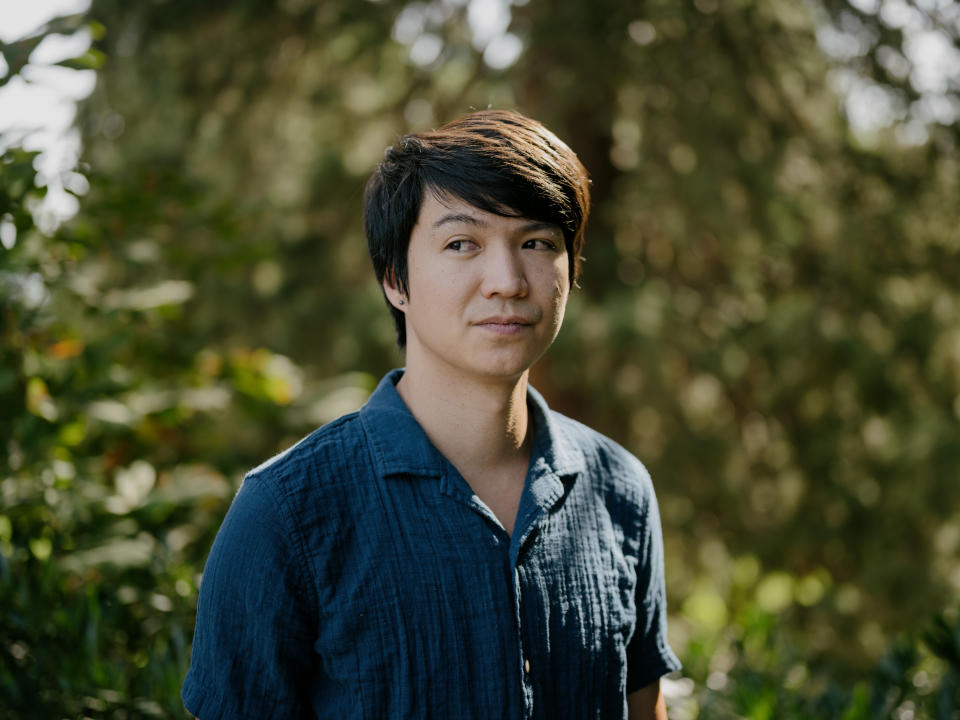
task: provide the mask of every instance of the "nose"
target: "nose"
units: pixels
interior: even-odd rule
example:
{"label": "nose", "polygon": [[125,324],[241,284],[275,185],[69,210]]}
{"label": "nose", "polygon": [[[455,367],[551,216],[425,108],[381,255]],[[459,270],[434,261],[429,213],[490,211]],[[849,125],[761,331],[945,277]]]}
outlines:
{"label": "nose", "polygon": [[487,251],[483,270],[484,274],[481,288],[482,294],[486,297],[500,296],[505,297],[525,297],[528,290],[528,284],[524,267],[517,248],[491,246]]}

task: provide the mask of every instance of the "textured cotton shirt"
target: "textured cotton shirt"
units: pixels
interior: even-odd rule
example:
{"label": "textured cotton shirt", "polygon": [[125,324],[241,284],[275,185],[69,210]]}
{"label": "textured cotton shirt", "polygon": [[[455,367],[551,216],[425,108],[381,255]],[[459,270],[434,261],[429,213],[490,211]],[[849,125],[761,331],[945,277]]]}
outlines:
{"label": "textured cotton shirt", "polygon": [[661,532],[656,500],[648,473],[637,459],[611,440],[551,410],[535,390],[527,391],[533,437],[530,462],[512,537],[449,461],[433,446],[394,388],[403,371],[392,371],[360,410],[326,425],[246,477],[217,535],[202,578],[190,671],[182,689],[186,708],[200,718],[334,718],[338,720],[389,718],[506,720],[626,717],[626,696],[680,665],[667,643]]}

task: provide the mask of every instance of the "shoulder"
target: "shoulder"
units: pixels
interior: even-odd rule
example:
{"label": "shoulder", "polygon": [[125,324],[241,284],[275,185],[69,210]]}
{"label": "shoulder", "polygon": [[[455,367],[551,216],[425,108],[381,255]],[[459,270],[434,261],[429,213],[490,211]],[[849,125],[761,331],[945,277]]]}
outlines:
{"label": "shoulder", "polygon": [[366,438],[358,412],[343,416],[317,429],[290,447],[264,462],[247,473],[243,483],[267,486],[278,495],[284,497],[297,494],[308,488],[315,490],[356,479],[368,465],[368,454]]}
{"label": "shoulder", "polygon": [[306,558],[308,548],[321,549],[333,541],[370,500],[372,474],[366,439],[357,413],[351,413],[317,429],[292,446],[247,473],[230,507],[221,530],[223,536],[234,537],[239,548],[260,542],[279,547],[293,547]]}
{"label": "shoulder", "polygon": [[566,445],[583,459],[583,471],[580,478],[602,501],[608,512],[626,522],[628,517],[638,523],[645,524],[650,511],[658,512],[653,482],[645,465],[631,452],[609,437],[573,419],[551,410],[551,421],[556,429],[556,440]]}
{"label": "shoulder", "polygon": [[634,454],[612,439],[582,423],[559,413],[551,410],[551,418],[562,440],[578,450],[583,456],[587,471],[604,475],[611,478],[645,486],[649,486],[651,482],[649,473],[644,465]]}
{"label": "shoulder", "polygon": [[576,483],[586,494],[579,497],[592,497],[601,516],[607,520],[620,542],[624,553],[636,557],[646,557],[650,550],[661,545],[661,527],[658,502],[651,476],[644,464],[631,452],[609,437],[579,422],[551,411],[558,438],[575,446],[583,458],[583,470]]}
{"label": "shoulder", "polygon": [[331,529],[356,512],[364,503],[372,475],[368,443],[357,412],[339,418],[317,429],[292,446],[246,473],[232,506],[247,509],[246,515],[262,515],[286,526],[289,532],[319,524]]}

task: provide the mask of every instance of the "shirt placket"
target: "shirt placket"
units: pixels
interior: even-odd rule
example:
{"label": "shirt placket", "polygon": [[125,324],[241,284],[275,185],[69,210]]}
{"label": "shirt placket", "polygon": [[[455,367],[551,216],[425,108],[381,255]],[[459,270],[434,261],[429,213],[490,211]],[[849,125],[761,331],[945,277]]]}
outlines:
{"label": "shirt placket", "polygon": [[508,555],[514,608],[514,626],[516,630],[517,664],[523,700],[523,719],[529,720],[535,716],[536,706],[535,688],[544,684],[535,682],[535,673],[544,671],[540,666],[546,659],[537,657],[535,639],[525,619],[527,596],[536,590],[536,582],[524,582],[525,565],[529,560],[530,544],[534,542],[540,521],[564,493],[564,485],[545,463],[538,463],[530,470],[520,502],[513,535],[509,535],[489,508],[470,490],[468,485],[451,466],[444,474],[441,483],[441,493],[461,502],[485,519],[500,540],[499,544]]}
{"label": "shirt placket", "polygon": [[530,577],[529,568],[533,566],[532,554],[536,550],[531,547],[539,530],[539,524],[563,493],[563,484],[547,467],[533,467],[522,497],[510,546],[510,563],[512,571],[519,668],[524,705],[523,717],[528,720],[534,717],[537,711],[536,687],[543,687],[544,683],[534,681],[545,672],[546,658],[538,656],[537,650],[539,646],[534,635],[535,629],[528,621],[528,603],[532,602],[539,606],[538,599],[530,596],[537,591],[536,577]]}
{"label": "shirt placket", "polygon": [[515,624],[517,631],[517,640],[519,669],[523,699],[523,716],[525,720],[533,718],[535,707],[534,686],[532,674],[536,665],[530,661],[533,651],[532,639],[524,616],[525,593],[519,565],[512,562],[512,573],[514,597]]}

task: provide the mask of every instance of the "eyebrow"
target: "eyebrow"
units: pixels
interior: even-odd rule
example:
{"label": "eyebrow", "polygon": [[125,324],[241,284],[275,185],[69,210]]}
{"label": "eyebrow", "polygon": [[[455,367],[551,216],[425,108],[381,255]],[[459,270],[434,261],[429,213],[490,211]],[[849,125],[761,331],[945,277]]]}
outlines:
{"label": "eyebrow", "polygon": [[[454,223],[462,223],[480,227],[487,225],[485,220],[469,214],[461,213],[448,213],[433,223],[433,229],[437,229],[444,225]],[[526,233],[540,231],[545,231],[554,232],[562,234],[562,229],[557,225],[552,223],[539,221],[532,221],[523,225],[519,230],[520,233]]]}
{"label": "eyebrow", "polygon": [[433,223],[433,228],[436,229],[446,224],[455,223],[461,223],[470,224],[476,226],[482,226],[486,224],[482,219],[468,214],[460,213],[448,213]]}

